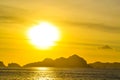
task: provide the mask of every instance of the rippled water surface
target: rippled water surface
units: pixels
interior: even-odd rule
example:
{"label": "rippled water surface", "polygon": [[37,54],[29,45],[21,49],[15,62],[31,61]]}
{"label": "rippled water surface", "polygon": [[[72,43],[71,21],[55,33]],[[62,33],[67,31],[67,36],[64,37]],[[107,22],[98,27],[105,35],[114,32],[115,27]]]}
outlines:
{"label": "rippled water surface", "polygon": [[108,69],[78,69],[62,68],[33,68],[25,69],[21,68],[23,69],[0,69],[0,80],[120,80],[120,70]]}

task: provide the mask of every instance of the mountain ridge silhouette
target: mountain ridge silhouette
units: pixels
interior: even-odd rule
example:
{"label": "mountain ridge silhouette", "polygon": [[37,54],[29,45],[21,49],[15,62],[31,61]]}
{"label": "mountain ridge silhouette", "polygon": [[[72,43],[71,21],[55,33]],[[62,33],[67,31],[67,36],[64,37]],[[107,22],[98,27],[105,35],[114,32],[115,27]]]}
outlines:
{"label": "mountain ridge silhouette", "polygon": [[58,58],[57,58],[54,60],[50,58],[46,58],[42,61],[30,63],[26,64],[22,66],[18,65],[20,64],[14,63],[9,63],[8,66],[5,66],[3,62],[1,60],[0,63],[0,68],[21,68],[36,67],[53,67],[68,68],[94,68],[105,69],[109,69],[107,68],[112,69],[120,69],[120,63],[118,62],[110,63],[106,63],[98,62],[90,63],[88,64],[86,60],[83,58],[75,54],[71,56],[70,56],[67,58],[62,57]]}
{"label": "mountain ridge silhouette", "polygon": [[77,55],[73,55],[67,58],[61,57],[54,60],[53,60],[49,58],[47,58],[40,62],[32,63],[27,64],[22,67],[78,67],[83,68],[81,67],[88,68],[88,65],[85,59],[82,58]]}

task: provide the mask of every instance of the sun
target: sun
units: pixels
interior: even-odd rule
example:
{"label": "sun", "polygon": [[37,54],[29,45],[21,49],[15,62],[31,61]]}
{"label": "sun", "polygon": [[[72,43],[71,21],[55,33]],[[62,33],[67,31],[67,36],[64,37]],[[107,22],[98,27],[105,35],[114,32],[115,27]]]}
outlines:
{"label": "sun", "polygon": [[55,26],[47,22],[42,22],[37,25],[33,26],[28,30],[27,35],[29,39],[31,44],[32,44],[36,47],[40,49],[47,49],[51,47],[56,45],[56,40],[57,42],[60,38],[60,33],[59,29]]}

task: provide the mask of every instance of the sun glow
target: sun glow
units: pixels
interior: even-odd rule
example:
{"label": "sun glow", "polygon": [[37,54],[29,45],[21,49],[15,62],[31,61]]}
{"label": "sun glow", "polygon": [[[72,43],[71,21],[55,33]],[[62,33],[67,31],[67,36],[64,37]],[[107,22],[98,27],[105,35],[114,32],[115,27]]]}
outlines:
{"label": "sun glow", "polygon": [[30,44],[31,43],[37,47],[37,48],[42,49],[47,49],[55,45],[57,43],[54,43],[60,39],[60,33],[56,26],[53,25],[47,22],[41,22],[41,23],[37,25],[32,27],[29,29],[27,34],[30,40]]}

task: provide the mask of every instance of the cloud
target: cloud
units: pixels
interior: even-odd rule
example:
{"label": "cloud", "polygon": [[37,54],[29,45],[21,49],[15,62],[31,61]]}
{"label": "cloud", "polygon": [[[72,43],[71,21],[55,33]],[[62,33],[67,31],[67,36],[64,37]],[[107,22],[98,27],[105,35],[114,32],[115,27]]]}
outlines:
{"label": "cloud", "polygon": [[23,23],[25,20],[24,14],[25,15],[27,11],[26,10],[14,7],[4,5],[0,5],[0,23]]}
{"label": "cloud", "polygon": [[58,44],[69,45],[77,45],[90,46],[100,46],[100,44],[90,43],[77,42],[57,42]]}
{"label": "cloud", "polygon": [[112,50],[113,48],[108,45],[105,45],[99,48],[100,49]]}
{"label": "cloud", "polygon": [[101,23],[99,23],[95,22],[97,23],[93,22],[85,22],[71,21],[67,20],[69,21],[65,20],[67,21],[63,20],[59,21],[61,22],[69,25],[73,25],[75,28],[75,26],[80,27],[93,29],[101,31],[109,32],[120,33],[120,26],[111,26]]}
{"label": "cloud", "polygon": [[4,16],[5,15],[1,16],[0,17],[0,23],[18,23],[22,22],[22,19],[19,18],[14,16],[6,16],[8,15]]}

